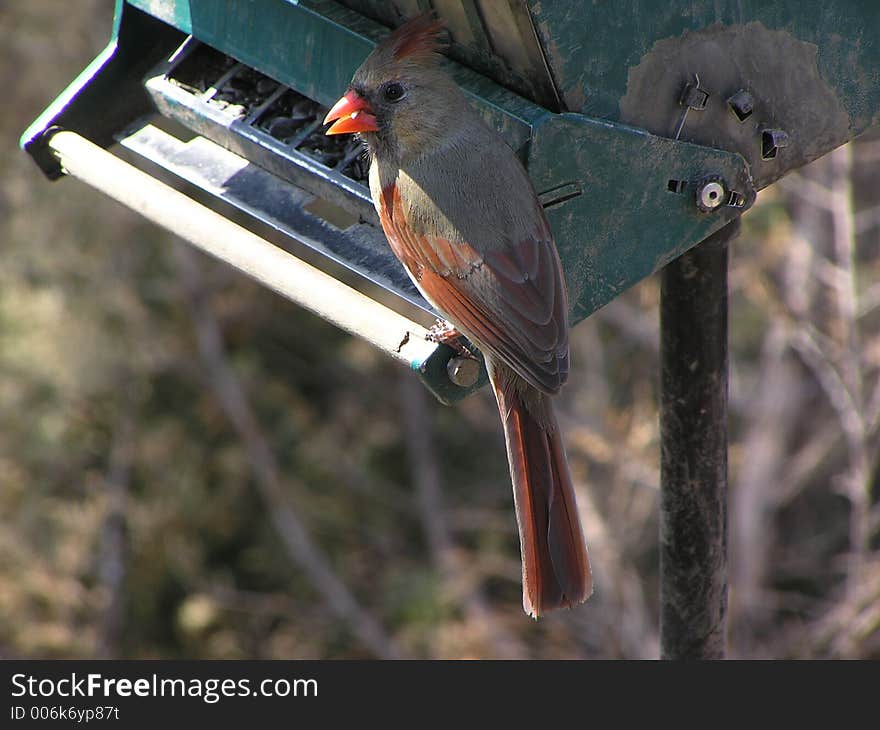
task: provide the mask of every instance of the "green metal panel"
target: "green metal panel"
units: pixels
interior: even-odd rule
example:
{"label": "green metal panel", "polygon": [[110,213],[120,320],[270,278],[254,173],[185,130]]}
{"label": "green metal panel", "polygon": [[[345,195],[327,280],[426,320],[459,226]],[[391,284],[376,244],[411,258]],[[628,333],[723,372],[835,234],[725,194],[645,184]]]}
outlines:
{"label": "green metal panel", "polygon": [[[612,3],[573,2],[562,0],[528,0],[532,15],[566,108],[594,117],[637,125],[659,135],[670,136],[680,112],[678,100],[682,87],[697,74],[712,97],[705,113],[691,113],[681,138],[742,153],[749,163],[758,189],[880,122],[880,4],[874,0],[725,0],[655,3],[628,0]],[[767,128],[783,128],[790,136],[789,148],[772,160],[761,159],[760,135]],[[726,100],[739,89],[749,89],[755,100],[755,113],[746,123],[739,123],[728,110]]]}
{"label": "green metal panel", "polygon": [[[742,210],[723,205],[710,214],[699,211],[692,192],[707,174],[722,179],[728,189],[738,190],[746,196],[745,205],[750,205],[754,197],[747,166],[740,155],[657,137],[642,130],[600,122],[577,114],[554,115],[536,127],[530,150],[529,172],[538,190],[556,189],[569,192],[566,200],[546,208],[565,269],[569,287],[573,323],[578,322],[739,215]],[[688,182],[684,194],[675,194],[668,189],[669,179]]]}
{"label": "green metal panel", "polygon": [[[880,4],[872,0],[790,0],[770,2],[763,0],[692,1],[683,3],[651,3],[635,0],[599,3],[532,0],[530,8],[555,70],[560,90],[570,109],[597,117],[620,121],[619,101],[626,95],[629,73],[662,39],[679,39],[711,28],[716,33],[728,27],[748,35],[746,28],[754,22],[811,44],[820,51],[817,60],[823,78],[835,89],[853,121],[854,132],[880,123]],[[773,71],[779,75],[787,68],[787,59],[779,57]],[[762,69],[751,69],[757,75]]]}
{"label": "green metal panel", "polygon": [[[331,0],[310,0],[306,3],[287,0],[267,0],[257,3],[234,0],[127,0],[133,5],[291,87],[326,106],[332,105],[347,86],[355,70],[387,31],[383,26]],[[530,125],[547,113],[545,109],[508,91],[466,68],[453,63],[450,70],[486,118],[506,139],[515,150],[521,150],[528,141]]]}

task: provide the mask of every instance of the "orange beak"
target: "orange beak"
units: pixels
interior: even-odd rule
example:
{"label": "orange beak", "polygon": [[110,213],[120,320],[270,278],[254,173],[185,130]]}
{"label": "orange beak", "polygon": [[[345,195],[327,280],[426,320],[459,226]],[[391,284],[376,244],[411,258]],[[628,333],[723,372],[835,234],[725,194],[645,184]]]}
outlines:
{"label": "orange beak", "polygon": [[369,104],[353,90],[349,90],[330,110],[324,120],[324,124],[335,122],[324,134],[330,135],[349,133],[378,131],[377,121]]}

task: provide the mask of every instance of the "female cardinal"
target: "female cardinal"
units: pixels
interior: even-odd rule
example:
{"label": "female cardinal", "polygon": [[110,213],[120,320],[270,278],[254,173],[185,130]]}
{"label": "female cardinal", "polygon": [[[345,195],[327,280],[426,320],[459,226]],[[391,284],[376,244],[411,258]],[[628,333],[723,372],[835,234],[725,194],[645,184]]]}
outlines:
{"label": "female cardinal", "polygon": [[454,82],[440,69],[438,35],[444,24],[426,13],[404,24],[377,47],[355,73],[348,91],[326,115],[327,134],[360,133],[372,157],[369,178],[372,198],[391,248],[427,301],[482,351],[503,422],[521,545],[524,611],[535,617],[551,609],[583,602],[592,592],[591,571],[579,521],[571,478],[550,397],[559,391],[569,371],[567,290],[553,236],[528,176],[509,146],[478,117]]}

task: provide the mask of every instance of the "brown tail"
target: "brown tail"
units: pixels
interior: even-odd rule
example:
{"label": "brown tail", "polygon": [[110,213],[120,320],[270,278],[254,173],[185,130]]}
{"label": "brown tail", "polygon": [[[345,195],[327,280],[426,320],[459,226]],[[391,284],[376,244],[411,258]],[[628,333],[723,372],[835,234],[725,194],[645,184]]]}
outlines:
{"label": "brown tail", "polygon": [[571,478],[561,438],[550,398],[529,385],[506,367],[493,363],[489,369],[505,433],[521,547],[524,611],[534,618],[556,608],[573,606],[587,599],[592,592],[591,570],[578,515]]}

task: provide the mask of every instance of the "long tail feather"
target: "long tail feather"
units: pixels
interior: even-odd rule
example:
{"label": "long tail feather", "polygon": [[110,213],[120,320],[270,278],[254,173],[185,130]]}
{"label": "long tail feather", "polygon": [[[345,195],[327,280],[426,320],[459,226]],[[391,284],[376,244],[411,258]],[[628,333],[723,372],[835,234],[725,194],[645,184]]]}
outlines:
{"label": "long tail feather", "polygon": [[523,575],[523,604],[525,612],[536,617],[556,608],[573,606],[587,599],[592,592],[591,570],[577,510],[575,495],[561,437],[549,397],[533,388],[503,365],[491,362],[489,370],[505,433],[521,547]]}

